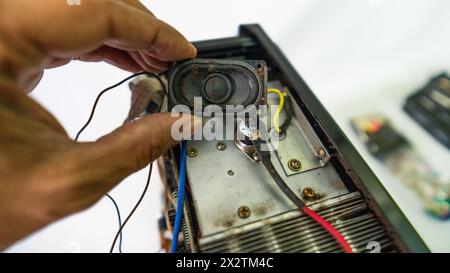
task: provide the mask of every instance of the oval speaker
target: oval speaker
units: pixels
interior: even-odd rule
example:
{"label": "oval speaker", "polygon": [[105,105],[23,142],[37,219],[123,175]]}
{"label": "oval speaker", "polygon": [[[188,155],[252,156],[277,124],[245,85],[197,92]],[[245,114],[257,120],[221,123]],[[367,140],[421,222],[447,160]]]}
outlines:
{"label": "oval speaker", "polygon": [[181,104],[187,106],[192,109],[194,108],[194,98],[201,97],[203,108],[209,105],[217,105],[224,109],[226,105],[241,105],[245,107],[251,105],[258,105],[264,103],[265,97],[265,90],[267,82],[267,69],[265,61],[251,60],[203,59],[199,58],[179,63],[170,68],[168,73],[169,91],[169,98],[171,107]]}

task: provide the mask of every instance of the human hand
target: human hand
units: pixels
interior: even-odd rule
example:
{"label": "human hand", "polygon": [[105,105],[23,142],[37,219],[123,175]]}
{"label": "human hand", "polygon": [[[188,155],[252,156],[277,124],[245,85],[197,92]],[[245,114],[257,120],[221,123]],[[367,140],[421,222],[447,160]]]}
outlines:
{"label": "human hand", "polygon": [[[167,114],[158,114],[142,118],[133,123],[127,124],[94,142],[77,143],[70,139],[63,128],[51,114],[26,95],[26,91],[31,90],[41,77],[43,69],[63,65],[74,59],[86,61],[105,61],[123,69],[134,72],[144,70],[154,72],[163,71],[167,66],[167,62],[195,57],[197,51],[185,38],[174,29],[156,18],[137,0],[84,0],[80,6],[68,6],[65,0],[2,0],[0,4],[0,249],[4,248],[34,231],[58,219],[91,206],[128,175],[144,167],[176,143],[171,136],[171,128],[176,119]],[[191,121],[190,115],[183,118]]]}
{"label": "human hand", "polygon": [[18,0],[8,0],[0,2],[0,42],[0,58],[2,62],[0,66],[0,72],[18,82],[29,91],[33,89],[42,76],[43,69],[55,67],[66,64],[73,60],[77,60],[93,62],[104,61],[126,70],[133,72],[144,70],[157,73],[164,71],[167,67],[167,62],[195,57],[196,49],[176,30],[167,24],[159,20],[144,6],[137,0],[85,0],[78,6],[69,6],[65,0],[42,0],[38,1]]}

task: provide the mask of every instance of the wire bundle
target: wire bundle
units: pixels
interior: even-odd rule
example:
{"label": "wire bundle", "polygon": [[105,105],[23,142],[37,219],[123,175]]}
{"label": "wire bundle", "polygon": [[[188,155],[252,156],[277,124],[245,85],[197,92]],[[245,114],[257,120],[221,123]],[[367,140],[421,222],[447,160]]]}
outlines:
{"label": "wire bundle", "polygon": [[[269,151],[262,151],[261,146],[264,142],[260,138],[253,141],[255,147],[261,162],[264,166],[280,189],[298,208],[298,209],[306,214],[314,220],[332,235],[341,246],[346,253],[352,253],[353,251],[350,245],[342,234],[316,212],[307,207],[305,203],[293,192],[281,177],[273,165],[271,159],[270,160],[271,155]],[[267,93],[274,93],[278,95],[279,99],[279,105],[273,119],[275,129],[278,134],[283,132],[289,124],[288,124],[293,113],[286,113],[286,119],[282,126],[279,125],[279,117],[285,105],[290,107],[290,103],[285,104],[285,95],[279,90],[275,88],[269,88]],[[291,109],[285,109],[289,111]]]}
{"label": "wire bundle", "polygon": [[[152,170],[153,165],[151,164],[149,168],[149,172],[144,190],[141,195],[138,201],[133,208],[123,223],[122,224],[120,210],[114,198],[110,194],[105,194],[111,201],[115,207],[118,219],[119,224],[119,228],[115,236],[112,244],[110,250],[110,254],[114,250],[117,239],[119,238],[119,253],[122,253],[122,249],[123,235],[122,231],[127,223],[130,219],[139,206],[145,196],[149,186]],[[132,79],[141,75],[147,75],[155,77],[162,85],[164,88],[164,84],[159,76],[153,73],[149,72],[140,72],[131,75],[117,83],[103,90],[98,94],[96,98],[89,117],[86,122],[78,132],[74,140],[77,141],[81,135],[84,130],[88,127],[92,120],[94,116],[96,108],[100,99],[104,94],[113,89],[119,86]]]}

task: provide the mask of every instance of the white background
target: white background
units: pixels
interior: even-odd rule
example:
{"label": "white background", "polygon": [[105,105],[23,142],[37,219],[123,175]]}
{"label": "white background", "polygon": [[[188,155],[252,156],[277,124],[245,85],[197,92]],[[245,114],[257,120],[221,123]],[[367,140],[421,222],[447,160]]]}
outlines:
{"label": "white background", "polygon": [[[269,1],[258,0],[194,1],[155,0],[143,2],[160,18],[175,26],[190,40],[217,38],[236,35],[239,23],[259,23],[284,52],[367,161],[429,246],[434,251],[450,251],[450,221],[443,222],[432,218],[423,213],[419,199],[388,174],[382,166],[368,155],[349,127],[348,120],[352,115],[373,111],[378,111],[392,117],[395,126],[410,138],[418,152],[426,158],[432,166],[444,174],[450,176],[450,154],[402,112],[401,106],[405,96],[424,84],[430,77],[442,71],[450,71],[450,1],[377,0]],[[73,63],[62,68],[48,71],[40,85],[33,93],[33,97],[48,108],[73,136],[86,119],[96,95],[101,89],[124,78],[129,74],[104,64]],[[107,252],[117,227],[115,211],[110,201],[105,198],[89,210],[67,218],[40,231],[10,248],[9,252]],[[124,232],[124,252],[156,252],[159,248],[159,236],[156,223],[162,212],[162,189],[158,175],[155,171],[148,195]],[[124,86],[105,96],[101,102],[93,122],[81,139],[92,140],[110,131],[122,122],[128,110],[130,91]],[[127,214],[134,204],[143,188],[147,169],[130,177],[111,192],[117,200],[123,215]]]}

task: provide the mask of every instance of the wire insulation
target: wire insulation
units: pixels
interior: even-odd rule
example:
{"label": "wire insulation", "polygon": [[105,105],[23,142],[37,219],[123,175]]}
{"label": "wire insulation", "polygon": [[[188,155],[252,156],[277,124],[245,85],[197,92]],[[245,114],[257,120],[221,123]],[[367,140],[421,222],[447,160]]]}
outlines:
{"label": "wire insulation", "polygon": [[[140,198],[135,206],[128,216],[122,225],[121,216],[119,208],[114,198],[107,193],[106,195],[113,203],[116,209],[117,214],[119,223],[119,228],[117,232],[111,247],[110,252],[111,253],[113,252],[118,236],[119,238],[119,252],[122,253],[122,246],[123,236],[122,231],[124,227],[135,211],[140,204],[146,193],[150,183],[151,174],[152,170],[152,165],[150,165],[150,169],[145,188]],[[89,117],[85,124],[83,126],[78,132],[74,140],[78,141],[83,131],[88,127],[91,122],[93,118],[99,101],[102,96],[107,92],[119,86],[132,79],[141,75],[147,75],[152,76],[159,80],[159,81],[165,90],[165,85],[161,79],[158,75],[150,72],[140,72],[134,74],[107,88],[103,90],[98,94],[96,98]]]}
{"label": "wire insulation", "polygon": [[[107,193],[106,195],[111,201],[114,205],[116,210],[117,216],[118,217],[119,229],[121,228],[122,224],[121,215],[118,204],[117,204],[115,200],[111,195]],[[122,247],[123,235],[124,234],[120,233],[119,242],[119,253],[122,253]]]}
{"label": "wire insulation", "polygon": [[288,197],[290,201],[294,203],[300,211],[302,211],[314,220],[323,227],[326,231],[332,235],[341,246],[346,253],[353,253],[352,249],[350,245],[346,240],[343,235],[328,222],[318,214],[306,206],[306,204],[295,194],[281,177],[276,170],[271,160],[271,155],[270,151],[261,150],[261,146],[264,141],[260,139],[253,140],[253,142],[256,149],[261,162],[269,173],[277,185],[284,194]]}
{"label": "wire insulation", "polygon": [[178,244],[178,240],[180,229],[182,222],[184,202],[185,185],[186,175],[186,160],[187,154],[186,150],[187,146],[187,142],[183,141],[181,145],[181,150],[180,159],[178,187],[177,207],[176,212],[173,233],[173,237],[171,247],[171,253],[176,253],[177,248]]}
{"label": "wire insulation", "polygon": [[271,156],[269,151],[263,151],[261,146],[263,141],[259,140],[255,140],[253,143],[258,153],[260,161],[264,166],[269,173],[272,178],[282,192],[301,210],[305,207],[305,203],[299,198],[296,195],[281,177],[271,161]]}
{"label": "wire insulation", "polygon": [[159,76],[153,73],[149,72],[141,72],[130,75],[130,76],[111,86],[106,88],[99,93],[96,98],[92,108],[91,109],[90,115],[87,121],[77,133],[75,138],[73,140],[78,141],[80,136],[89,125],[91,122],[93,118],[99,101],[102,96],[107,92],[119,86],[132,79],[141,75],[147,75],[152,76],[158,79],[164,88],[164,84]]}
{"label": "wire insulation", "polygon": [[270,88],[266,91],[269,93],[273,93],[278,95],[279,99],[279,105],[276,112],[275,113],[273,119],[274,126],[277,133],[281,133],[281,129],[279,125],[279,117],[282,111],[284,106],[285,100],[284,94],[278,89],[274,88]]}
{"label": "wire insulation", "polygon": [[115,236],[112,244],[110,249],[110,253],[112,253],[114,249],[116,242],[118,238],[122,232],[124,228],[139,206],[144,198],[149,187],[150,183],[153,165],[154,164],[150,164],[147,180],[145,187],[139,199],[123,223],[120,228],[117,232]]}
{"label": "wire insulation", "polygon": [[319,215],[319,214],[307,207],[303,207],[303,212],[309,216],[319,224],[332,235],[341,246],[346,253],[353,253],[352,247],[350,245],[342,234],[337,230],[327,221]]}
{"label": "wire insulation", "polygon": [[88,119],[81,129],[80,129],[75,138],[75,141],[79,141],[78,140],[82,132],[88,127],[91,122],[93,118],[99,101],[102,96],[107,92],[117,87],[134,78],[141,75],[151,75],[156,77],[159,78],[157,75],[149,72],[141,72],[134,74],[111,86],[101,91],[96,98],[89,117]]}
{"label": "wire insulation", "polygon": [[294,114],[292,109],[292,105],[291,98],[290,96],[286,94],[285,97],[284,109],[283,110],[285,114],[285,118],[283,122],[280,126],[280,131],[283,133],[285,133],[293,118]]}

